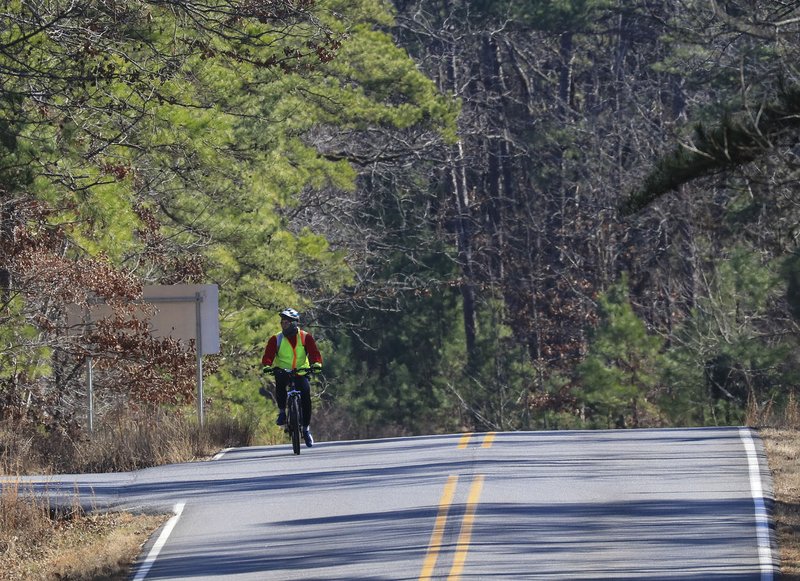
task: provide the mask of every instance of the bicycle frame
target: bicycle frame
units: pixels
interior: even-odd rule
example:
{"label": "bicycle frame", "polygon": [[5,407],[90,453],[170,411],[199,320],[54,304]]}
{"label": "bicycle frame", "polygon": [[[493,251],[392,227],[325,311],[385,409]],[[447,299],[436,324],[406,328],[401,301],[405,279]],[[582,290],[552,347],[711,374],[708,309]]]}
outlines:
{"label": "bicycle frame", "polygon": [[301,439],[301,432],[303,428],[303,421],[301,401],[301,392],[294,385],[294,377],[291,381],[292,388],[290,391],[287,385],[287,430],[291,438],[293,451],[296,456],[300,454],[301,447],[300,443]]}
{"label": "bicycle frame", "polygon": [[301,449],[302,431],[304,427],[301,400],[301,392],[297,387],[296,382],[297,378],[309,373],[310,369],[303,368],[295,370],[285,369],[279,369],[289,375],[289,381],[286,387],[287,391],[286,411],[287,415],[286,426],[285,430],[289,435],[291,439],[293,451],[295,455],[299,455]]}

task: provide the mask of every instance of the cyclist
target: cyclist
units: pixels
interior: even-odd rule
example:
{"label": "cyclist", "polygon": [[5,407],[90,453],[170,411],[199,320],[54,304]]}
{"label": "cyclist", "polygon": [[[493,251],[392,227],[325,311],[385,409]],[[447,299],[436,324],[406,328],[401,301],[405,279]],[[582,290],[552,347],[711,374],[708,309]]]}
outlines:
{"label": "cyclist", "polygon": [[[322,358],[314,338],[311,334],[299,328],[300,316],[294,308],[285,308],[280,314],[282,331],[270,337],[265,347],[262,363],[264,373],[275,371],[276,396],[279,412],[276,423],[283,426],[286,422],[287,386],[291,376],[283,370],[292,369],[310,368],[311,372],[318,373],[322,368]],[[295,384],[301,392],[301,401],[303,420],[303,437],[307,447],[313,446],[313,439],[309,428],[312,410],[309,381],[306,375],[297,376]]]}

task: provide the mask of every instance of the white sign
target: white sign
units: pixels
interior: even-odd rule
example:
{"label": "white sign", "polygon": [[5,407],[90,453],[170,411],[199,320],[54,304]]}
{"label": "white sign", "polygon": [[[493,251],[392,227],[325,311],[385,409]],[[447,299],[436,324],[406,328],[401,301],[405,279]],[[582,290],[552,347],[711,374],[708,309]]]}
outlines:
{"label": "white sign", "polygon": [[201,352],[205,354],[220,353],[220,334],[218,300],[218,285],[151,285],[143,287],[143,302],[153,305],[155,309],[154,315],[148,318],[152,336],[163,338],[170,337],[184,341],[193,340],[199,335]]}
{"label": "white sign", "polygon": [[[152,309],[138,309],[137,317],[148,322],[152,336],[160,338],[171,338],[183,341],[197,341],[197,409],[200,426],[204,424],[202,355],[220,353],[220,333],[218,307],[218,287],[214,285],[152,285],[143,287],[143,299],[139,302],[151,305]],[[80,328],[112,315],[111,308],[103,303],[89,305],[88,309],[72,305],[67,307],[67,317],[68,325]],[[91,433],[93,422],[92,360],[90,356],[87,361],[88,424]]]}
{"label": "white sign", "polygon": [[[151,306],[146,309],[136,309],[136,318],[147,321],[153,337],[164,338],[170,337],[187,342],[200,336],[200,345],[202,354],[211,354],[218,353],[220,349],[218,302],[218,285],[150,285],[143,287],[143,300],[137,301]],[[112,308],[103,303],[90,304],[88,310],[71,304],[67,309],[67,322],[69,326],[82,330],[85,325],[110,317],[113,313]]]}

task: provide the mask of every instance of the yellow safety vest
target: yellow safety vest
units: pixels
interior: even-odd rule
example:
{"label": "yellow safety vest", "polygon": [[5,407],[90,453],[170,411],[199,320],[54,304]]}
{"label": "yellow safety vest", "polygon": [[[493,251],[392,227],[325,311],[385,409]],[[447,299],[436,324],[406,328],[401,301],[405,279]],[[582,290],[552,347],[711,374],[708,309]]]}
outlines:
{"label": "yellow safety vest", "polygon": [[283,333],[276,334],[277,346],[277,354],[272,366],[283,369],[288,369],[309,368],[309,363],[306,351],[304,347],[306,332],[298,329],[299,339],[296,346],[293,346],[289,340],[283,341]]}

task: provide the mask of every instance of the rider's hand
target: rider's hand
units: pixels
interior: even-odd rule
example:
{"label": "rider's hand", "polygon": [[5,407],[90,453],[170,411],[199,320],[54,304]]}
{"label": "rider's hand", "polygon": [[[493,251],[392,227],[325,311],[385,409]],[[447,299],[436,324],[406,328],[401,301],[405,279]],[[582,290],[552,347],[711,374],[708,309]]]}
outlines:
{"label": "rider's hand", "polygon": [[313,363],[311,366],[311,370],[312,374],[314,374],[321,373],[322,369],[322,364],[318,362],[317,363]]}
{"label": "rider's hand", "polygon": [[262,371],[263,374],[269,374],[273,372],[273,367],[268,365],[264,365],[266,366],[263,366]]}

